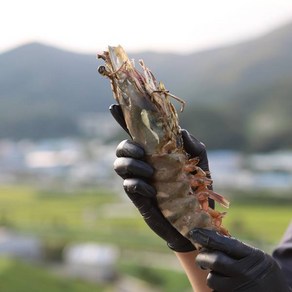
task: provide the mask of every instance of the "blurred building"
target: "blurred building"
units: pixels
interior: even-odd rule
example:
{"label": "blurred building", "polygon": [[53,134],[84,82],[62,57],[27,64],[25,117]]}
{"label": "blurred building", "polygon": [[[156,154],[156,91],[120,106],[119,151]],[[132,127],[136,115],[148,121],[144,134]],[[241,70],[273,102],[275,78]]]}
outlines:
{"label": "blurred building", "polygon": [[[59,187],[63,185],[68,187],[85,186],[119,188],[117,189],[122,190],[120,179],[115,173],[113,169],[113,163],[115,159],[115,153],[117,142],[110,144],[105,144],[101,139],[80,139],[65,138],[59,139],[42,140],[37,142],[26,140],[15,142],[8,140],[0,140],[0,184],[25,182],[39,185],[43,187],[51,187],[55,185]],[[280,151],[265,153],[245,154],[237,151],[221,150],[208,152],[209,162],[213,180],[216,188],[241,189],[268,189],[287,190],[292,189],[292,151]]]}
{"label": "blurred building", "polygon": [[23,260],[42,260],[42,246],[41,242],[37,237],[29,235],[18,234],[7,229],[2,227],[0,230],[0,255],[5,256],[22,259]]}
{"label": "blurred building", "polygon": [[115,279],[116,275],[116,265],[119,254],[118,248],[112,246],[106,245],[101,245],[94,243],[84,243],[82,244],[72,244],[66,247],[63,255],[66,274],[70,276],[96,282],[105,281],[111,281]]}

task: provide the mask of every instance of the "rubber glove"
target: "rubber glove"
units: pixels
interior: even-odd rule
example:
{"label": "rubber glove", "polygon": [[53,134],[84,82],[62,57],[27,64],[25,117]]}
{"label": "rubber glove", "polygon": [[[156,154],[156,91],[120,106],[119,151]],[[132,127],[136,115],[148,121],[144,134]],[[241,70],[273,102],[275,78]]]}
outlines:
{"label": "rubber glove", "polygon": [[[143,148],[132,140],[123,140],[118,146],[116,152],[117,158],[114,163],[114,168],[117,174],[124,179],[123,186],[126,193],[141,214],[144,220],[153,231],[167,243],[168,247],[177,252],[186,252],[195,250],[195,248],[191,242],[177,231],[165,218],[159,209],[156,202],[156,191],[149,182],[153,173],[153,169],[144,159],[145,153]],[[189,153],[191,157],[199,157],[200,159],[199,165],[204,171],[209,171],[207,155],[205,145],[189,134],[186,130],[182,130],[183,139],[185,150]],[[110,111],[115,119],[129,135],[129,132],[126,126],[120,106],[116,105],[111,105]],[[209,205],[214,206],[214,202],[212,200]]]}
{"label": "rubber glove", "polygon": [[268,254],[258,249],[241,242],[234,238],[221,235],[215,231],[197,228],[191,231],[190,234],[193,240],[199,243],[203,248],[196,258],[197,264],[203,268],[210,270],[207,281],[208,286],[215,291],[222,292],[236,291],[241,292],[288,292],[290,290],[282,272],[276,261]]}

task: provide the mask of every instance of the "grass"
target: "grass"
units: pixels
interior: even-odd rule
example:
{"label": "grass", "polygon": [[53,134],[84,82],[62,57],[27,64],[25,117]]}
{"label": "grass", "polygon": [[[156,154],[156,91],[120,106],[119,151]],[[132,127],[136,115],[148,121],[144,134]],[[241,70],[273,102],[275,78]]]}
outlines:
{"label": "grass", "polygon": [[81,292],[104,291],[102,285],[91,284],[81,281],[74,279],[67,280],[69,279],[62,278],[52,274],[46,270],[39,267],[17,261],[12,259],[6,258],[0,258],[0,291],[11,292],[40,292],[38,291],[47,292],[66,292]]}
{"label": "grass", "polygon": [[[0,187],[0,225],[5,225],[21,231],[31,232],[40,236],[47,240],[79,241],[94,240],[116,244],[123,248],[164,250],[165,246],[158,237],[152,234],[129,201],[123,202],[129,207],[123,216],[119,213],[119,205],[110,217],[108,213],[111,209],[110,205],[122,202],[120,197],[105,190],[82,190],[71,193],[61,192],[45,192],[29,187]],[[270,200],[249,198],[243,200],[244,194],[237,198],[235,195],[231,200],[231,207],[223,223],[234,236],[256,242],[265,242],[270,245],[278,243],[291,218],[292,201],[285,201],[278,199]]]}
{"label": "grass", "polygon": [[145,281],[152,284],[152,285],[160,288],[160,291],[170,292],[174,292],[181,291],[179,292],[187,291],[191,291],[190,285],[188,280],[185,274],[180,272],[172,271],[165,269],[151,268],[143,266],[135,265],[128,263],[124,263],[119,267],[122,272]]}
{"label": "grass", "polygon": [[278,243],[289,224],[292,219],[292,199],[289,194],[283,197],[279,197],[277,194],[269,193],[237,193],[231,199],[231,205],[226,217],[224,219],[224,223],[234,237],[249,241],[253,244],[270,252],[273,247]]}
{"label": "grass", "polygon": [[236,236],[243,238],[249,239],[256,242],[265,242],[271,245],[276,244],[280,239],[289,223],[290,220],[292,220],[292,206],[275,205],[273,206],[255,206],[248,204],[244,204],[237,206],[235,205],[233,210],[230,210],[229,214],[226,218],[225,222],[226,226],[229,226],[230,232]]}
{"label": "grass", "polygon": [[[57,192],[51,193],[40,191],[30,187],[0,187],[0,224],[22,231],[29,232],[39,235],[45,240],[55,241],[87,241],[94,240],[111,243],[130,248],[138,248],[143,246],[146,238],[150,234],[150,243],[157,247],[161,246],[160,240],[153,236],[151,240],[151,231],[147,229],[143,222],[135,213],[129,212],[130,216],[120,216],[117,211],[116,217],[108,216],[103,209],[111,204],[120,202],[121,198],[107,191],[99,190],[84,190],[72,193]],[[131,207],[129,202],[129,209],[131,212]]]}
{"label": "grass", "polygon": [[[43,240],[48,259],[57,259],[61,257],[62,248],[69,242],[88,241],[94,241],[108,243],[116,245],[122,250],[141,251],[151,251],[167,253],[171,256],[171,252],[167,249],[165,243],[148,228],[130,202],[106,190],[76,190],[72,192],[66,192],[58,191],[50,192],[39,190],[29,186],[10,186],[8,187],[0,187],[0,226],[6,226],[20,232],[30,233],[38,236]],[[291,218],[292,201],[273,197],[265,199],[261,194],[258,198],[254,195],[250,197],[245,194],[239,194],[231,199],[231,206],[223,224],[228,228],[232,235],[269,251],[278,243]],[[29,287],[27,291],[43,291],[98,291],[90,286],[86,287],[85,283],[57,278],[41,269],[8,259],[0,259],[0,291],[6,291],[10,292],[25,291],[20,287]],[[150,268],[141,263],[131,263],[129,258],[123,256],[123,252],[119,264],[119,271],[140,278],[161,288],[162,291],[188,291],[189,285],[184,274],[169,270]],[[31,276],[35,280],[30,280]]]}

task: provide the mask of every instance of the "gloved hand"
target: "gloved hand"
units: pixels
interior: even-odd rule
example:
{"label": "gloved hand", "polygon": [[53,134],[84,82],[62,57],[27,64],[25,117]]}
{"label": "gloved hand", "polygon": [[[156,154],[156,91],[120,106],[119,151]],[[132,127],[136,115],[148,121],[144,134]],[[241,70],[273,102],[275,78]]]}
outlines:
{"label": "gloved hand", "polygon": [[[153,168],[143,160],[145,153],[143,148],[136,143],[130,140],[124,140],[118,146],[116,152],[117,157],[118,157],[114,163],[114,169],[124,180],[123,186],[125,191],[130,199],[138,209],[144,220],[153,231],[159,236],[166,241],[168,246],[173,250],[179,252],[186,252],[195,250],[195,248],[191,242],[177,231],[165,218],[159,209],[156,202],[156,190],[148,183],[153,173]],[[192,136],[184,129],[182,132],[185,150],[189,153],[191,157],[199,157],[200,159],[199,165],[204,171],[209,171],[208,162],[205,145],[200,142]],[[116,105],[111,105],[110,111],[116,120],[129,135],[120,106]],[[214,205],[213,200],[210,205]]]}
{"label": "gloved hand", "polygon": [[277,263],[271,256],[260,250],[245,244],[235,239],[224,236],[214,231],[199,228],[191,231],[190,234],[193,240],[203,246],[202,250],[197,256],[196,261],[202,268],[211,270],[207,278],[207,283],[209,287],[215,291],[224,292],[236,291],[241,292],[286,292],[290,291],[285,279]]}

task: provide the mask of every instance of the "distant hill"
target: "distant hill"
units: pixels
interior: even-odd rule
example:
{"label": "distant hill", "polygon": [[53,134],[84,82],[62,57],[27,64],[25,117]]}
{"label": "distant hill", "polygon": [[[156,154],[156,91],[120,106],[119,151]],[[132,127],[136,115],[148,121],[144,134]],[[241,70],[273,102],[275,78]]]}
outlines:
{"label": "distant hill", "polygon": [[[243,43],[186,55],[145,52],[128,55],[137,60],[142,58],[158,79],[163,81],[169,90],[187,101],[187,107],[185,113],[181,115],[182,125],[208,144],[210,148],[224,148],[254,150],[271,150],[279,147],[292,148],[291,114],[292,104],[292,22],[263,36]],[[73,53],[37,43],[30,43],[4,53],[0,54],[0,138],[33,138],[58,137],[66,135],[80,135],[80,130],[77,124],[78,120],[83,114],[95,112],[105,112],[113,100],[108,81],[98,75],[96,69],[100,63],[94,54],[90,55]],[[101,50],[106,48],[96,48]]]}
{"label": "distant hill", "polygon": [[[96,70],[97,66],[96,56],[92,55],[83,55],[65,51],[37,43],[31,43],[12,50],[0,55],[0,136],[7,136],[16,137],[25,136],[38,138],[43,136],[60,136],[66,134],[77,134],[76,119],[83,112],[105,111],[109,101],[105,99],[111,95],[108,84],[103,79],[99,77]],[[38,128],[33,125],[40,125]]]}

